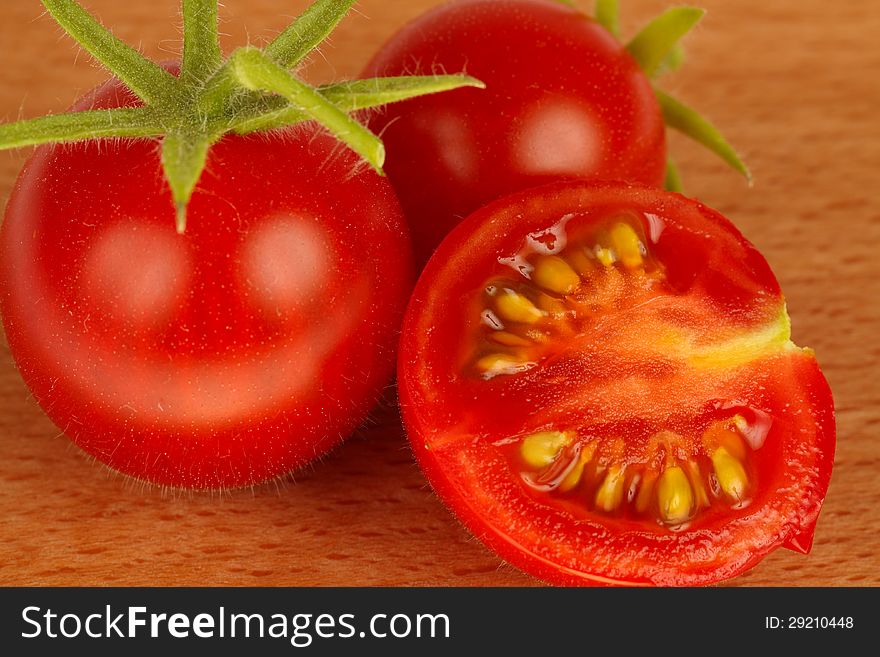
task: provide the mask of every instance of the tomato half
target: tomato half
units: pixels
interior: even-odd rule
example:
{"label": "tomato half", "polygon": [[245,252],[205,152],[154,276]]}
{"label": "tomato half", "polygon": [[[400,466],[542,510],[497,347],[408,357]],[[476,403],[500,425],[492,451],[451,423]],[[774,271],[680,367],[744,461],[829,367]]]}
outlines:
{"label": "tomato half", "polygon": [[[0,236],[0,295],[4,325],[12,353],[31,392],[52,420],[80,447],[118,472],[161,485],[205,489],[250,485],[281,475],[315,459],[348,435],[362,420],[392,376],[397,333],[411,283],[411,255],[403,215],[390,185],[332,139],[307,125],[281,135],[225,138],[211,149],[206,171],[190,204],[187,233],[177,235],[173,205],[154,140],[118,140],[39,148],[25,166],[10,201]],[[112,82],[82,101],[76,109],[134,105],[133,96]]]}
{"label": "tomato half", "polygon": [[446,4],[422,16],[391,37],[367,67],[363,76],[421,74],[462,70],[486,83],[486,90],[468,89],[393,104],[370,118],[370,126],[382,135],[388,154],[386,170],[397,191],[410,224],[417,260],[423,264],[446,234],[467,215],[500,196],[565,177],[631,181],[661,187],[666,165],[665,124],[650,81],[627,51],[605,28],[584,14],[555,0],[465,0]]}
{"label": "tomato half", "polygon": [[811,351],[792,344],[784,297],[766,261],[724,217],[699,203],[674,194],[626,184],[560,183],[523,192],[492,204],[464,221],[442,244],[421,276],[405,319],[398,374],[402,410],[414,452],[437,493],[473,533],[506,560],[541,579],[562,584],[702,585],[741,574],[778,545],[807,552],[831,473],[835,439],[832,395]]}

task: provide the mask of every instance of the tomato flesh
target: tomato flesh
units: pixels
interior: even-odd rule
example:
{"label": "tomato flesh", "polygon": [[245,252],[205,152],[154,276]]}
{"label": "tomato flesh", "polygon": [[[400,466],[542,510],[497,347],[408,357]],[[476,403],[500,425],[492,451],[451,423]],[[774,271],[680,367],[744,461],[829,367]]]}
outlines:
{"label": "tomato flesh", "polygon": [[[212,148],[206,171],[190,204],[186,234],[176,234],[173,207],[154,140],[119,140],[39,148],[24,168],[11,199],[0,235],[0,294],[4,324],[11,351],[31,392],[49,416],[76,444],[114,470],[155,484],[207,490],[249,485],[288,473],[321,455],[352,432],[375,403],[392,374],[395,339],[411,280],[411,254],[402,213],[389,184],[311,125],[280,136],[226,137]],[[110,82],[76,108],[132,105],[135,100],[118,84]]]}
{"label": "tomato flesh", "polygon": [[665,125],[651,83],[622,45],[605,29],[585,14],[554,0],[467,0],[449,3],[423,15],[394,35],[367,66],[364,76],[466,72],[487,84],[486,90],[465,89],[391,105],[370,117],[370,127],[382,134],[388,153],[386,170],[397,191],[410,224],[418,262],[424,263],[446,234],[464,217],[500,196],[565,177],[631,181],[661,187],[666,165]]}
{"label": "tomato flesh", "polygon": [[723,216],[681,196],[624,184],[563,183],[526,191],[486,207],[458,227],[436,253],[421,277],[408,311],[399,361],[401,404],[414,451],[436,490],[474,533],[511,563],[553,583],[706,584],[737,575],[780,544],[807,551],[830,476],[834,447],[833,401],[812,352],[793,345],[783,295],[766,261]]}

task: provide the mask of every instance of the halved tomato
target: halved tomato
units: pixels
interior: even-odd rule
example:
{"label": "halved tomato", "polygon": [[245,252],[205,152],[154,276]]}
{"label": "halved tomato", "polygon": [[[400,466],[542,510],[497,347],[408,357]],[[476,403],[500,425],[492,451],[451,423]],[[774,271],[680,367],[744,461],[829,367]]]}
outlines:
{"label": "halved tomato", "polygon": [[622,184],[560,183],[523,192],[485,207],[459,226],[434,255],[418,284],[407,314],[399,363],[401,405],[414,452],[437,493],[473,533],[506,560],[541,579],[562,584],[703,585],[738,575],[779,545],[806,553],[829,481],[836,439],[832,395],[812,352],[793,345],[784,297],[767,262],[728,220],[700,203],[666,192]]}

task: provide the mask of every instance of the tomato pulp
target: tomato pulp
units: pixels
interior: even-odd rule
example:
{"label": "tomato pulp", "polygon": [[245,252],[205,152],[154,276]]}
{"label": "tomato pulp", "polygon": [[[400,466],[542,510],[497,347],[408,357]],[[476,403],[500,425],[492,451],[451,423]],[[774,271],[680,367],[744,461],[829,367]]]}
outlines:
{"label": "tomato pulp", "polygon": [[419,280],[405,319],[398,371],[402,411],[414,452],[437,493],[473,533],[505,559],[533,575],[559,584],[701,585],[741,574],[778,545],[807,552],[830,477],[835,439],[832,395],[811,351],[793,345],[784,298],[768,263],[723,216],[698,203],[667,192],[623,184],[557,183],[513,195],[479,211],[454,230],[432,258]]}
{"label": "tomato pulp", "polygon": [[554,0],[467,0],[446,4],[416,19],[391,38],[368,65],[363,76],[421,74],[463,70],[486,83],[486,90],[466,89],[391,105],[370,118],[370,127],[382,134],[388,155],[386,170],[398,193],[409,222],[418,261],[423,264],[450,229],[473,211],[506,194],[558,179],[575,178],[631,181],[661,187],[667,159],[664,120],[650,80],[621,44],[602,26],[583,13]]}
{"label": "tomato pulp", "polygon": [[[224,138],[211,149],[206,171],[190,204],[187,233],[176,234],[174,208],[154,141],[118,140],[39,148],[25,166],[10,201],[0,237],[0,295],[4,324],[13,356],[34,397],[51,418],[76,444],[116,471],[157,484],[203,489],[245,486],[279,476],[318,457],[349,434],[370,409],[391,377],[399,322],[411,284],[411,253],[402,212],[390,185],[332,139],[307,124],[281,135]],[[75,109],[115,107],[135,102],[119,84],[109,82]]]}

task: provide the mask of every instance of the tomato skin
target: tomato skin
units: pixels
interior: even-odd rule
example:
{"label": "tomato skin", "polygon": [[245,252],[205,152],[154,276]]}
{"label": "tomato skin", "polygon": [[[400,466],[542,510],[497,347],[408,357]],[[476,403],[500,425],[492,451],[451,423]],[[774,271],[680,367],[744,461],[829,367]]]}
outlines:
{"label": "tomato skin", "polygon": [[[678,195],[617,183],[559,183],[516,194],[487,206],[459,225],[441,245],[420,277],[406,314],[398,364],[399,394],[404,421],[414,454],[436,493],[472,533],[506,561],[547,582],[562,585],[686,586],[711,584],[741,574],[779,546],[807,552],[831,475],[835,444],[834,405],[830,389],[811,351],[774,352],[743,365],[726,383],[737,401],[776,418],[762,450],[766,456],[756,469],[761,488],[749,506],[675,532],[662,532],[655,527],[593,515],[573,516],[530,496],[497,448],[498,440],[546,428],[546,414],[557,413],[565,400],[574,373],[599,382],[615,379],[599,358],[589,361],[594,370],[578,370],[577,360],[553,362],[525,373],[486,380],[468,376],[462,369],[463,342],[467,342],[469,300],[484,282],[498,275],[499,260],[519,251],[524,236],[542,231],[564,216],[595,212],[624,207],[667,219],[664,236],[655,246],[672,279],[681,276],[690,293],[719,301],[719,332],[764,325],[784,305],[779,286],[765,260],[728,221],[715,211]],[[631,402],[632,408],[656,409],[665,398],[661,387],[677,383],[663,378],[664,384]],[[588,405],[574,411],[582,416],[597,412]],[[698,396],[698,385],[682,388]],[[692,262],[704,269],[692,276]]]}
{"label": "tomato skin", "polygon": [[665,123],[650,82],[634,60],[606,29],[579,11],[552,0],[465,0],[446,4],[418,18],[393,36],[368,65],[363,76],[372,76],[464,71],[486,83],[487,90],[465,89],[391,105],[371,117],[370,126],[382,135],[388,151],[386,170],[397,191],[409,221],[418,263],[424,263],[446,234],[462,219],[492,200],[519,190],[560,179],[577,178],[630,181],[661,187],[666,165]]}
{"label": "tomato skin", "polygon": [[[390,185],[329,137],[307,124],[281,135],[224,138],[211,149],[207,169],[189,207],[187,232],[176,234],[173,207],[154,140],[119,140],[38,148],[24,168],[11,198],[0,236],[0,308],[12,354],[28,387],[47,414],[77,445],[113,469],[141,480],[172,487],[218,489],[250,485],[286,474],[325,453],[353,431],[377,400],[392,374],[396,338],[412,275],[411,251],[401,210]],[[111,81],[83,100],[76,109],[134,104],[130,94]]]}

